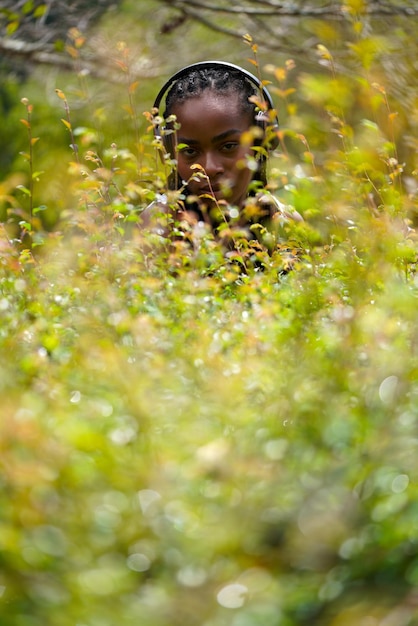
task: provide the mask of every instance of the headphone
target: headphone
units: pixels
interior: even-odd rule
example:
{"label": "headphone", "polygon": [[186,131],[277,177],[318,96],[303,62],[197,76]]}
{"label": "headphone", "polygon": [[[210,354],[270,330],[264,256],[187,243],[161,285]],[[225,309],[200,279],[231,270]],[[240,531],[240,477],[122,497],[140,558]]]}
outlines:
{"label": "headphone", "polygon": [[[160,106],[164,97],[176,81],[188,74],[195,69],[232,69],[238,72],[258,89],[268,107],[266,111],[258,111],[255,116],[254,122],[255,126],[261,127],[264,133],[269,129],[269,142],[268,149],[273,150],[278,147],[279,141],[276,132],[279,128],[279,122],[272,98],[266,87],[261,84],[259,79],[252,73],[232,63],[221,61],[206,61],[195,63],[187,66],[172,75],[163,86],[159,92],[154,102],[153,108],[159,111]],[[154,135],[159,141],[163,141],[164,129],[158,124],[154,124]],[[274,118],[270,119],[269,111],[274,111]],[[154,117],[158,117],[159,113],[156,113]]]}

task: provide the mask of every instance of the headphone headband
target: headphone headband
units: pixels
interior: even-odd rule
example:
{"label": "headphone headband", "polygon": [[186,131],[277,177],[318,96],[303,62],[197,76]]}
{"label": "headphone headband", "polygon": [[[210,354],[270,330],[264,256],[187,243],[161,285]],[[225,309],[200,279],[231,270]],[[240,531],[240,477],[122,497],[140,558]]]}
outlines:
{"label": "headphone headband", "polygon": [[268,105],[269,109],[274,109],[273,99],[265,86],[261,85],[260,80],[253,74],[237,65],[228,62],[220,61],[205,61],[191,64],[183,68],[170,77],[160,90],[155,100],[153,107],[159,109],[161,103],[165,95],[174,83],[194,69],[200,69],[225,68],[226,70],[231,69],[239,72],[255,86],[262,94]]}

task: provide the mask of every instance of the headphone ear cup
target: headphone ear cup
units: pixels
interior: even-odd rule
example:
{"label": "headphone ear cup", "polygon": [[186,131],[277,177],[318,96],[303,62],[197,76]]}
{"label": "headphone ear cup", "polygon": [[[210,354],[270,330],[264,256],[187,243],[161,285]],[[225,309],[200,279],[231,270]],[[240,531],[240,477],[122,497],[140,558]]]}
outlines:
{"label": "headphone ear cup", "polygon": [[264,138],[263,142],[267,149],[271,151],[277,148],[279,144],[279,140],[277,134],[279,127],[277,116],[275,118],[273,122],[271,120],[269,116],[268,112],[259,111],[256,115],[255,120],[255,125],[259,127],[263,130]]}
{"label": "headphone ear cup", "polygon": [[[163,164],[167,164],[167,157],[170,156],[173,160],[175,153],[174,136],[173,132],[166,132],[166,127],[159,124],[154,124],[154,136],[158,143],[158,151]],[[175,190],[179,188],[179,178],[176,169],[172,169],[167,178],[168,189]]]}
{"label": "headphone ear cup", "polygon": [[174,137],[175,139],[174,131],[163,126],[162,131],[162,140],[166,154],[169,154],[173,159],[175,156],[175,142]]}
{"label": "headphone ear cup", "polygon": [[276,122],[271,125],[268,125],[268,129],[265,130],[267,131],[268,130],[269,136],[268,146],[269,150],[274,150],[278,148],[279,144],[279,136],[278,138],[279,124]]}
{"label": "headphone ear cup", "polygon": [[158,148],[162,161],[165,162],[167,153],[173,158],[175,152],[173,136],[174,136],[172,131],[166,132],[166,127],[155,123],[154,128],[154,136],[158,143]]}

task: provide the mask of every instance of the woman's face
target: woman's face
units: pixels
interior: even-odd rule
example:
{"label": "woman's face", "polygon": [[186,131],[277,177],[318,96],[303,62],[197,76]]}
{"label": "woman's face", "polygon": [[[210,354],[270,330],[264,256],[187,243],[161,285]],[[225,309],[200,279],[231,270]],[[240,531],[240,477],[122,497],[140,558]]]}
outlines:
{"label": "woman's face", "polygon": [[[191,98],[174,106],[172,112],[176,117],[180,127],[177,135],[178,149],[177,157],[179,177],[186,182],[200,170],[190,167],[197,164],[203,168],[204,176],[188,182],[188,188],[191,194],[196,196],[209,195],[214,197],[217,201],[226,200],[228,204],[240,207],[245,200],[252,175],[247,163],[247,158],[252,152],[250,146],[241,144],[242,133],[249,130],[252,123],[252,116],[241,111],[238,94],[223,95],[207,90],[203,95]],[[203,201],[211,203],[209,199],[205,197]]]}

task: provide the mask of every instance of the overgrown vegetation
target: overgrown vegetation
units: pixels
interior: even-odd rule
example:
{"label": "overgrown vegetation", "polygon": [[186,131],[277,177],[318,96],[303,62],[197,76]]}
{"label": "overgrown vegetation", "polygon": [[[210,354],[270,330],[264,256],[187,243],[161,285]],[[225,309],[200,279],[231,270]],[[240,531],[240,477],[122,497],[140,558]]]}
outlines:
{"label": "overgrown vegetation", "polygon": [[[125,146],[115,138],[106,145],[93,124],[76,124],[65,91],[57,90],[57,102],[62,109],[62,131],[69,135],[68,171],[60,174],[58,209],[37,167],[36,109],[27,98],[22,104],[29,181],[1,196],[6,216],[2,226],[0,271],[1,419],[0,623],[10,626],[227,626],[365,626],[418,624],[417,469],[418,383],[416,192],[415,138],[404,131],[413,120],[373,77],[373,64],[366,34],[356,49],[358,72],[340,76],[329,50],[321,45],[317,55],[329,74],[305,75],[293,61],[261,68],[281,110],[281,148],[271,164],[270,185],[283,202],[303,214],[306,222],[278,226],[274,253],[236,241],[236,255],[227,255],[210,234],[188,242],[149,235],[141,227],[141,211],[162,188],[164,176],[151,133],[141,133],[142,117],[135,104],[136,82],[129,80],[126,99],[133,140]],[[129,51],[120,44],[121,68],[129,76]]]}

